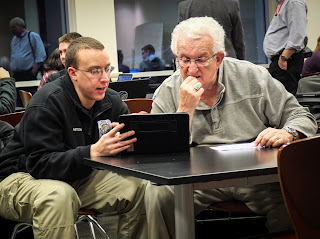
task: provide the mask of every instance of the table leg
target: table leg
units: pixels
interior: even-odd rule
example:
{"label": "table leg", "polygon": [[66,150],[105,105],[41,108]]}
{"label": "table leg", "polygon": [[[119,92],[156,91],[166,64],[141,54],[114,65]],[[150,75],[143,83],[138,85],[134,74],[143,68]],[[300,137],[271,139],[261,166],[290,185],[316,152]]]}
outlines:
{"label": "table leg", "polygon": [[176,235],[176,239],[195,239],[195,230],[194,207],[193,184],[185,184],[181,185],[174,185],[175,201],[175,221]]}

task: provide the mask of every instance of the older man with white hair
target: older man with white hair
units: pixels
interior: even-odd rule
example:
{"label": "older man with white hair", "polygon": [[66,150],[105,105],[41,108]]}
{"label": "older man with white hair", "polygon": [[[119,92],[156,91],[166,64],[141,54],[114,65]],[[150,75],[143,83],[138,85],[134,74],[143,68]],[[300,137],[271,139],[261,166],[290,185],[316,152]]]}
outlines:
{"label": "older man with white hair", "polygon": [[[183,21],[176,26],[172,34],[171,48],[181,69],[167,79],[163,83],[156,91],[153,98],[152,113],[179,112],[187,112],[190,117],[190,137],[193,145],[246,142],[252,142],[263,147],[277,147],[297,139],[312,136],[317,132],[317,125],[315,119],[306,108],[301,107],[293,95],[287,92],[284,86],[270,75],[266,69],[246,61],[225,57],[224,31],[217,21],[209,17],[198,17]],[[280,187],[278,183],[260,185],[202,190],[198,190],[194,192],[195,214],[200,212],[213,202],[236,200],[244,202],[253,212],[266,215],[267,219],[266,225],[269,231],[276,232],[291,228],[291,224],[283,201]],[[147,213],[149,238],[158,239],[175,238],[174,223],[174,195],[173,188],[169,186],[157,186],[149,184],[146,190],[145,200]]]}

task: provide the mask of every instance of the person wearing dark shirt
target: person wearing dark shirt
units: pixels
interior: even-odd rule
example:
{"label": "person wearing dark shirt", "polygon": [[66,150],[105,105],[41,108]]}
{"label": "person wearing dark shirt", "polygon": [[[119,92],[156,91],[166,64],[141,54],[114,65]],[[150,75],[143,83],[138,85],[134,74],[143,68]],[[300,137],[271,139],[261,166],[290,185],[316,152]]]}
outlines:
{"label": "person wearing dark shirt", "polygon": [[320,74],[320,35],[317,40],[317,45],[312,54],[311,57],[307,58],[304,63],[302,71],[302,77],[304,77],[311,74],[318,73]]}
{"label": "person wearing dark shirt", "polygon": [[126,65],[123,64],[123,55],[122,50],[117,50],[118,58],[118,64],[119,72],[128,73],[130,72],[130,68]]}
{"label": "person wearing dark shirt", "polygon": [[57,80],[44,86],[32,97],[21,121],[15,128],[13,137],[0,154],[0,216],[6,219],[33,224],[34,239],[45,238],[76,238],[74,224],[78,210],[82,208],[94,210],[101,213],[119,213],[118,234],[117,238],[122,239],[136,238],[141,239],[147,238],[144,199],[146,182],[140,179],[119,175],[110,171],[102,170],[94,170],[85,163],[86,157],[94,161],[98,156],[112,156],[131,147],[136,138],[127,138],[134,135],[134,130],[123,133],[119,132],[125,125],[117,123],[119,115],[129,113],[127,106],[121,99],[118,93],[108,88],[110,80],[110,73],[113,69],[109,56],[101,42],[92,38],[86,37],[80,37],[71,43],[66,54],[66,64],[67,73],[61,80]]}
{"label": "person wearing dark shirt", "polygon": [[320,35],[317,40],[317,45],[313,52],[311,57],[307,58],[305,62],[304,63],[302,71],[302,77],[299,82],[298,84],[298,88],[297,93],[299,93],[320,92]]}
{"label": "person wearing dark shirt", "polygon": [[143,60],[139,65],[139,70],[140,72],[153,71],[158,71],[165,70],[165,61],[160,58],[156,56],[155,55],[155,48],[151,45],[150,44],[143,46],[141,50],[142,52],[142,56]]}

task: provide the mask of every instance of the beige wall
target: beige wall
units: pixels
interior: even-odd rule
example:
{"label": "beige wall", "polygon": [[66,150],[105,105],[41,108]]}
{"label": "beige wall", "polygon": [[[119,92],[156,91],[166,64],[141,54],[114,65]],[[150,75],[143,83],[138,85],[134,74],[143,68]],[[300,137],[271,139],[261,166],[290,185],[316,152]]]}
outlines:
{"label": "beige wall", "polygon": [[107,50],[110,56],[111,64],[117,68],[118,67],[117,58],[116,32],[115,25],[114,3],[113,0],[68,0],[69,15],[70,31],[76,31],[85,36],[89,36],[94,38],[102,42]]}
{"label": "beige wall", "polygon": [[309,39],[308,46],[312,51],[316,47],[317,41],[317,39],[320,35],[320,26],[319,28],[320,20],[320,16],[319,12],[320,6],[320,1],[318,0],[306,0],[308,8],[308,37]]}

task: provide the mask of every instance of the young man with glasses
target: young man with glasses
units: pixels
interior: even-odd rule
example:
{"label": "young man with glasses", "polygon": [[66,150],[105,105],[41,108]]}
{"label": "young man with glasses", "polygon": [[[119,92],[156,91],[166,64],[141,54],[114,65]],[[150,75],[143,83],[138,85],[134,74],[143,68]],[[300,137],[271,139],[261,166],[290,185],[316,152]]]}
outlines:
{"label": "young man with glasses", "polygon": [[0,155],[0,216],[10,220],[32,223],[33,227],[34,238],[75,238],[74,222],[79,208],[91,209],[101,213],[119,213],[119,219],[118,238],[146,238],[146,224],[144,204],[145,181],[130,177],[120,176],[109,171],[93,170],[85,164],[85,158],[100,156],[114,155],[130,147],[137,138],[127,139],[135,133],[131,131],[122,134],[118,131],[125,125],[116,123],[119,115],[129,113],[127,106],[120,98],[118,93],[108,88],[112,68],[108,54],[100,42],[92,38],[80,37],[71,43],[66,54],[66,67],[68,74],[61,79],[43,87],[31,100],[20,124],[16,127],[13,139],[9,142]]}
{"label": "young man with glasses", "polygon": [[[293,95],[287,92],[283,85],[272,77],[266,69],[246,61],[225,57],[224,31],[217,21],[209,17],[199,17],[186,20],[179,23],[175,28],[172,34],[171,49],[177,59],[180,69],[162,83],[153,96],[152,113],[187,112],[190,117],[190,140],[193,146],[211,144],[250,142],[263,147],[278,147],[295,139],[312,136],[317,132],[317,125],[315,119],[306,108],[301,107]],[[194,194],[195,210],[195,216],[214,202],[237,200],[242,201],[255,213],[267,215],[267,228],[273,232],[289,229],[291,225],[283,200],[280,187],[278,183],[260,185],[202,190],[196,190]],[[145,196],[148,225],[148,237],[154,239],[175,238],[174,207],[174,199],[173,188],[169,186],[155,186],[148,183]]]}

